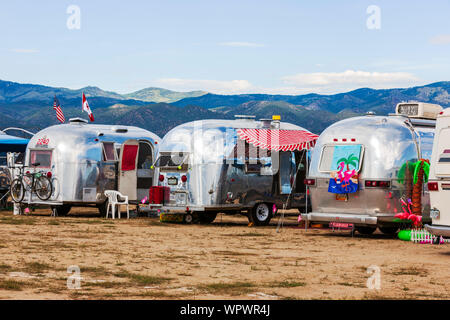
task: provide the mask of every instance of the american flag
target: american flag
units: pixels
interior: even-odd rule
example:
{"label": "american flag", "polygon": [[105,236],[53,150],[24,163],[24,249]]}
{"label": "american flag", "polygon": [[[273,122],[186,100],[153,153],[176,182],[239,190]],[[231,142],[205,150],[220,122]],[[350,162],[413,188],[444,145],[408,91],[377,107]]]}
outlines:
{"label": "american flag", "polygon": [[65,122],[65,118],[62,110],[60,104],[59,100],[58,100],[55,95],[53,108],[56,112],[56,115],[58,120],[62,123],[63,123]]}

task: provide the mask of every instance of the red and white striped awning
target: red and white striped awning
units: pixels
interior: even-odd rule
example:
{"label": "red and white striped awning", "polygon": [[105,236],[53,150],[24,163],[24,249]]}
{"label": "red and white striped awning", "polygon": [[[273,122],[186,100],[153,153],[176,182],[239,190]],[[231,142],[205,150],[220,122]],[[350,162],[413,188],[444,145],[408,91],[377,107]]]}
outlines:
{"label": "red and white striped awning", "polygon": [[317,135],[305,130],[292,130],[270,129],[254,129],[246,128],[244,129],[238,129],[237,133],[240,139],[244,140],[259,148],[277,151],[290,151],[307,149],[308,150],[314,146],[319,135]]}

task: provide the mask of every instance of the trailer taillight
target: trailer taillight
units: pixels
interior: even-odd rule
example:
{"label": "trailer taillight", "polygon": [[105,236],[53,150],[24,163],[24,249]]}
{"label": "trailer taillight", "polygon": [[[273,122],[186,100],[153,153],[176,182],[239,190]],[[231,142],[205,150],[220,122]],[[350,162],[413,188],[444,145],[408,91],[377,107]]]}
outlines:
{"label": "trailer taillight", "polygon": [[365,185],[366,187],[377,188],[389,188],[390,186],[390,181],[381,181],[371,180],[367,180],[365,181]]}
{"label": "trailer taillight", "polygon": [[165,178],[164,175],[159,175],[159,181],[162,182],[163,182]]}
{"label": "trailer taillight", "polygon": [[304,181],[305,185],[312,186],[314,186],[316,181],[314,180],[316,179],[305,179]]}
{"label": "trailer taillight", "polygon": [[188,176],[184,175],[182,177],[181,175],[181,180],[183,183],[187,181],[187,177]]}
{"label": "trailer taillight", "polygon": [[47,176],[49,179],[52,178],[52,172],[48,171],[50,172],[47,172]]}
{"label": "trailer taillight", "polygon": [[437,191],[439,190],[438,183],[436,182],[428,182],[428,190],[431,191]]}
{"label": "trailer taillight", "polygon": [[388,181],[379,181],[379,187],[384,188],[389,188],[390,186],[390,182]]}

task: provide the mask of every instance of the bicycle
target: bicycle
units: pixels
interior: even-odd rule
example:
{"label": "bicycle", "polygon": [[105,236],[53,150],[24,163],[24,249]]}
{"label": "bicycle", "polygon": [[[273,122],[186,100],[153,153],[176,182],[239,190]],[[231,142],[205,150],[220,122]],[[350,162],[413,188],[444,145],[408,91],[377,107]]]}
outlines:
{"label": "bicycle", "polygon": [[25,167],[20,168],[20,172],[18,177],[13,180],[10,187],[10,193],[12,198],[14,202],[18,203],[22,202],[23,199],[27,190],[31,193],[35,193],[40,200],[44,201],[48,200],[51,196],[53,191],[53,186],[51,180],[45,175],[41,172],[36,172],[36,167],[40,165],[40,163],[33,163],[34,171],[33,173],[28,172],[24,173]]}

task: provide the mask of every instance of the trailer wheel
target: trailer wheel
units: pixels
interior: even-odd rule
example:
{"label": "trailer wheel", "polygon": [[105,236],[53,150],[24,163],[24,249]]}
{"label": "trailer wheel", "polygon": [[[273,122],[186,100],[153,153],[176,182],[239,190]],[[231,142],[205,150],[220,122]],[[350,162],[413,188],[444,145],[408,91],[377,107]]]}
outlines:
{"label": "trailer wheel", "polygon": [[397,226],[391,226],[387,227],[387,226],[384,227],[380,226],[379,228],[382,233],[388,235],[395,235],[399,229],[399,227]]}
{"label": "trailer wheel", "polygon": [[97,204],[97,207],[101,216],[106,217],[107,208],[108,204],[108,201],[103,202],[105,203]]}
{"label": "trailer wheel", "polygon": [[249,217],[249,221],[253,223],[254,225],[259,226],[263,226],[268,225],[271,219],[273,214],[272,210],[272,206],[266,203],[258,203],[251,211]]}
{"label": "trailer wheel", "polygon": [[183,218],[184,223],[189,224],[191,224],[193,222],[193,218],[192,214],[188,213],[186,213]]}
{"label": "trailer wheel", "polygon": [[374,233],[376,229],[376,227],[366,226],[360,226],[355,228],[360,234],[365,235],[370,235]]}
{"label": "trailer wheel", "polygon": [[71,209],[71,206],[69,205],[61,205],[57,206],[52,206],[51,208],[56,211],[56,215],[59,216],[67,216]]}
{"label": "trailer wheel", "polygon": [[213,222],[216,218],[217,217],[217,213],[203,212],[199,213],[198,214],[198,218],[200,223],[203,224],[209,224]]}

